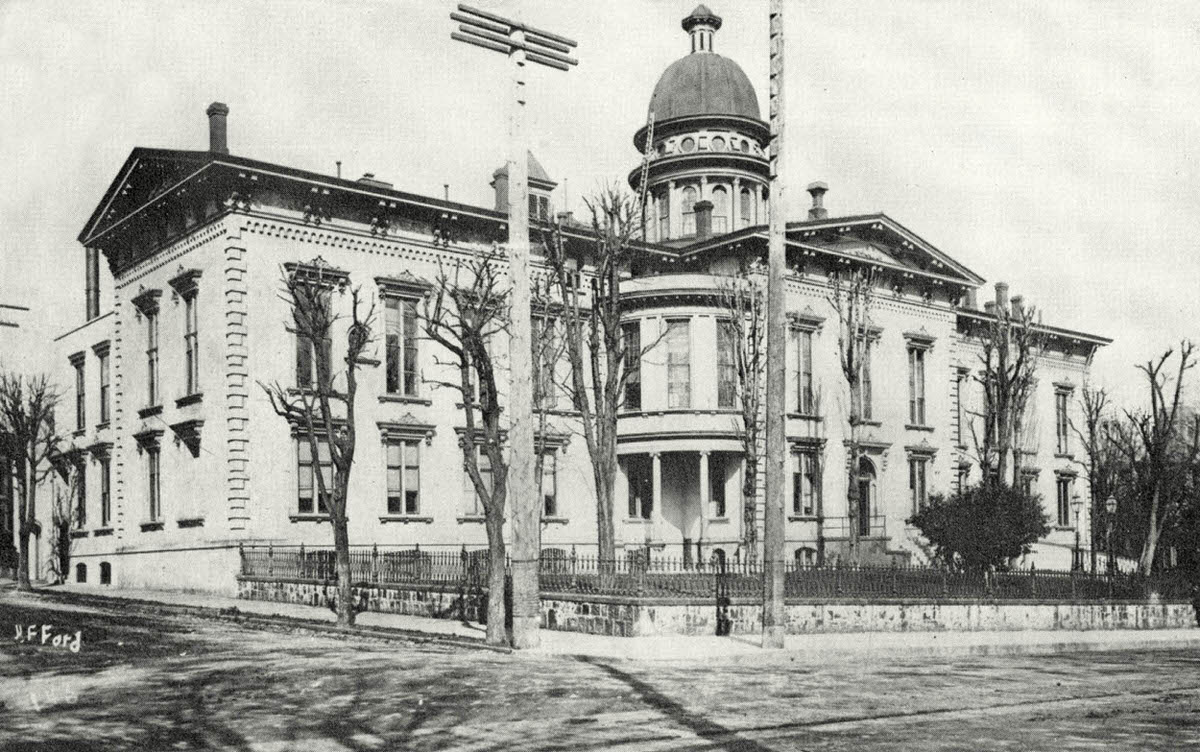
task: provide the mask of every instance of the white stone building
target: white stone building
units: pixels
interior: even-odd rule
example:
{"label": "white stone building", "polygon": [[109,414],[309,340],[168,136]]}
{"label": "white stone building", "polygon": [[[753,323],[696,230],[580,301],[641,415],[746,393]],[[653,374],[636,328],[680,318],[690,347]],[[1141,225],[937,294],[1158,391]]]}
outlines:
{"label": "white stone building", "polygon": [[[457,446],[462,420],[457,394],[430,383],[444,377],[435,344],[413,333],[422,298],[440,267],[506,240],[504,200],[489,209],[406,193],[369,175],[352,181],[230,155],[226,142],[227,108],[215,102],[208,110],[211,137],[208,151],[135,148],[78,236],[89,258],[85,322],[56,340],[72,409],[77,393],[81,414],[58,419],[75,429],[67,458],[85,468],[84,515],[75,533],[74,560],[90,583],[233,591],[239,543],[331,545],[330,531],[312,497],[313,460],[293,429],[272,411],[260,382],[299,386],[305,369],[278,293],[281,267],[321,260],[342,270],[378,302],[381,329],[395,334],[394,347],[377,346],[380,367],[366,370],[357,401],[360,438],[349,500],[350,538],[356,544],[484,547],[484,528]],[[654,138],[648,172],[649,236],[623,283],[629,336],[660,343],[641,361],[637,388],[620,420],[617,545],[682,558],[741,555],[742,527],[738,412],[728,388],[727,355],[718,344],[718,321],[727,314],[715,294],[722,279],[766,252],[767,128],[754,87],[735,62],[712,51],[721,20],[701,5],[684,21],[692,51],[668,68],[653,91]],[[828,271],[852,264],[870,264],[878,274],[864,459],[858,477],[866,498],[860,522],[870,561],[926,561],[926,555],[905,521],[927,496],[979,478],[965,419],[978,401],[978,346],[968,333],[987,316],[972,303],[985,280],[887,215],[827,217],[821,184],[813,185],[814,209],[787,225],[787,310],[791,319],[787,432],[794,472],[786,536],[788,549],[802,562],[840,554],[849,538],[846,484],[846,390],[837,365],[836,318],[827,298]],[[1051,346],[1039,364],[1037,389],[1026,430],[1024,467],[1056,526],[1033,556],[1040,568],[1068,568],[1077,525],[1065,503],[1087,491],[1063,424],[1102,337],[1045,326]],[[544,489],[543,546],[589,552],[595,547],[596,525],[589,459],[582,440],[552,442]],[[533,218],[548,219],[554,181],[531,160]],[[570,407],[561,397],[550,420],[556,436],[569,436]],[[567,242],[587,246],[588,228],[567,223]],[[492,178],[501,198],[507,181],[500,170]],[[642,127],[633,141],[642,150],[649,130]],[[629,175],[640,190],[641,167]]]}

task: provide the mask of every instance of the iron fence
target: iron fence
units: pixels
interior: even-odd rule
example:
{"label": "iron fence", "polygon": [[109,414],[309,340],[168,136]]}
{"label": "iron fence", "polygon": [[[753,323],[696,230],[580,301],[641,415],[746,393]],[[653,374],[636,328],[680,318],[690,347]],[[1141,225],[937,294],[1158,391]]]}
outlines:
{"label": "iron fence", "polygon": [[[966,572],[939,568],[908,566],[801,565],[789,560],[786,565],[785,596],[790,599],[916,599],[929,600],[1068,601],[1145,600],[1153,594],[1164,600],[1186,600],[1192,597],[1191,583],[1179,573],[1168,573],[1147,577],[1129,573],[1091,574],[1080,571],[1026,570],[1002,572]],[[718,592],[731,598],[762,599],[762,563],[736,559],[724,562],[705,562],[654,556],[642,549],[611,560],[550,547],[542,551],[539,574],[542,593],[669,599],[713,599]],[[358,584],[486,588],[490,568],[487,550],[357,547],[350,550],[351,579]],[[331,547],[247,546],[241,549],[241,573],[244,577],[330,583],[336,579],[335,553]]]}

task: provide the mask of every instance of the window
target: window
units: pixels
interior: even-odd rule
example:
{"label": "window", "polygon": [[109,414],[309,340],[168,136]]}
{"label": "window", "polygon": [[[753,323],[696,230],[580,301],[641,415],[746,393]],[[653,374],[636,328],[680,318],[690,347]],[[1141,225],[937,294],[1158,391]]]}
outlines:
{"label": "window", "polygon": [[[493,489],[493,475],[489,456],[482,447],[476,447],[478,469],[484,486],[490,496]],[[474,485],[469,473],[464,464],[464,472],[468,498],[472,500],[467,510],[467,515],[480,516],[485,514],[483,501]]]}
{"label": "window", "polygon": [[909,486],[912,511],[915,514],[925,507],[928,501],[927,484],[927,467],[928,459],[924,457],[909,457]]}
{"label": "window", "polygon": [[921,348],[909,348],[908,353],[909,389],[909,424],[922,426],[926,425],[925,402],[925,350]]}
{"label": "window", "polygon": [[560,516],[557,504],[557,458],[556,453],[551,451],[544,454],[542,458],[542,469],[540,485],[540,491],[543,501],[543,508],[542,512],[544,518],[552,518]]}
{"label": "window", "polygon": [[716,151],[724,151],[726,147],[726,143],[724,138],[719,136],[715,136],[711,141],[711,150]]}
{"label": "window", "polygon": [[[296,334],[296,362],[297,368],[296,375],[297,387],[304,389],[314,389],[317,385],[317,364],[314,355],[314,349],[311,342],[302,335]],[[325,362],[332,368],[331,339],[325,339],[322,344],[322,356]]]}
{"label": "window", "polygon": [[1021,490],[1024,495],[1031,498],[1035,492],[1036,474],[1032,472],[1023,472],[1021,476]]}
{"label": "window", "polygon": [[666,342],[668,369],[668,408],[690,408],[690,321],[686,319],[667,321]]}
{"label": "window", "polygon": [[99,299],[100,295],[99,284],[100,267],[99,254],[99,248],[86,248],[86,277],[85,286],[86,320],[91,321],[99,316]]}
{"label": "window", "polygon": [[100,423],[105,424],[110,421],[110,383],[109,352],[106,350],[99,354],[100,382]]}
{"label": "window", "polygon": [[386,391],[390,394],[401,394],[405,396],[416,396],[418,379],[417,370],[418,340],[417,329],[417,300],[392,297],[385,297],[385,329]]}
{"label": "window", "polygon": [[740,192],[740,210],[742,226],[750,226],[754,220],[754,205],[752,191],[748,188],[742,188]]}
{"label": "window", "polygon": [[156,446],[146,448],[148,475],[149,521],[161,521],[161,495],[160,472],[160,449]]}
{"label": "window", "polygon": [[820,491],[819,466],[817,455],[812,452],[800,452],[791,454],[792,486],[792,514],[798,516],[815,516]]}
{"label": "window", "polygon": [[1070,454],[1068,407],[1069,391],[1061,390],[1055,392],[1056,436],[1057,454]]}
{"label": "window", "polygon": [[86,470],[86,461],[80,460],[76,466],[76,506],[74,526],[81,529],[85,526],[87,518],[87,493]]}
{"label": "window", "polygon": [[726,320],[717,320],[718,387],[718,408],[732,408],[736,407],[737,383],[737,368],[735,362],[735,349],[738,345],[738,332],[734,322]]}
{"label": "window", "polygon": [[185,310],[185,358],[187,395],[200,393],[199,378],[198,325],[197,318],[197,295],[193,293],[184,298]]}
{"label": "window", "polygon": [[315,463],[312,453],[312,446],[308,437],[300,435],[297,439],[298,473],[298,491],[297,510],[298,514],[307,515],[318,514],[326,516],[329,512],[325,499],[319,494],[320,488],[315,476],[316,471],[321,473],[327,493],[331,490],[333,481],[332,463],[327,440],[317,439],[317,457]]}
{"label": "window", "polygon": [[415,515],[420,513],[420,491],[419,440],[388,440],[385,447],[386,455],[387,495],[387,514],[392,515]]}
{"label": "window", "polygon": [[101,527],[106,528],[110,527],[111,521],[111,489],[110,462],[109,458],[105,457],[100,459],[101,502]]}
{"label": "window", "polygon": [[802,547],[795,550],[794,555],[794,563],[797,568],[814,566],[816,562],[816,550],[809,547]]}
{"label": "window", "polygon": [[681,143],[681,150],[685,152],[692,152],[695,148],[695,142],[694,138],[689,136],[683,139]]}
{"label": "window", "polygon": [[86,403],[85,388],[86,384],[85,371],[85,363],[84,358],[80,357],[74,361],[76,389],[76,402],[75,406],[76,420],[76,429],[81,431],[84,430],[86,421]]}
{"label": "window", "polygon": [[793,350],[796,354],[795,391],[797,412],[804,415],[815,415],[815,399],[812,354],[813,342],[813,332],[809,330],[793,329]]}
{"label": "window", "polygon": [[965,423],[966,419],[966,413],[964,403],[963,385],[966,378],[966,374],[960,371],[957,375],[955,382],[956,435],[956,444],[960,446],[965,446],[966,427]]}
{"label": "window", "polygon": [[650,455],[629,455],[624,462],[628,483],[628,519],[650,519],[652,514],[653,495],[652,461]]}
{"label": "window", "polygon": [[695,188],[691,186],[683,187],[682,196],[682,225],[681,236],[685,237],[694,236],[696,232],[695,215],[695,210],[694,206],[697,201],[697,192]]}
{"label": "window", "polygon": [[713,205],[713,210],[711,226],[711,232],[715,234],[728,232],[728,225],[730,213],[730,204],[728,190],[722,186],[716,186],[712,189],[711,198]]}
{"label": "window", "polygon": [[147,386],[148,406],[154,406],[160,403],[159,391],[158,354],[158,316],[157,312],[146,314],[147,334],[147,348],[146,352],[147,366]]}
{"label": "window", "polygon": [[549,201],[547,197],[543,196],[537,196],[531,194],[528,198],[529,221],[545,221],[549,219]]}
{"label": "window", "polygon": [[1072,480],[1069,476],[1059,476],[1056,481],[1057,503],[1057,525],[1067,527],[1071,526],[1071,511],[1070,507]]}
{"label": "window", "polygon": [[626,379],[625,378],[623,407],[627,410],[640,410],[642,405],[641,362],[640,322],[635,321],[622,324],[622,329],[625,352],[624,359]]}
{"label": "window", "polygon": [[556,332],[553,319],[538,316],[533,318],[531,329],[531,347],[533,387],[533,402],[536,409],[551,410],[557,407],[557,396],[555,386],[555,376]]}
{"label": "window", "polygon": [[664,191],[658,196],[657,203],[657,209],[659,229],[658,240],[663,241],[670,237],[670,210],[669,191]]}
{"label": "window", "polygon": [[959,493],[964,492],[968,486],[970,469],[970,465],[966,464],[961,464],[957,467],[956,476],[957,489]]}
{"label": "window", "polygon": [[869,339],[862,351],[863,361],[861,365],[860,388],[860,405],[861,419],[869,421],[873,420],[872,373],[872,358],[873,342]]}
{"label": "window", "polygon": [[717,518],[723,518],[727,517],[726,483],[727,479],[726,456],[722,454],[714,453],[709,455],[709,472],[708,476],[709,486],[710,517]]}

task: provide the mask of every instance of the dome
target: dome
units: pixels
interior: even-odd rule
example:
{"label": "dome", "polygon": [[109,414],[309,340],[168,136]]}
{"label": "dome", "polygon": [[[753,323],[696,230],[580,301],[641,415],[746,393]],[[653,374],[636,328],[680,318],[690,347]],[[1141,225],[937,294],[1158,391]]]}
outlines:
{"label": "dome", "polygon": [[712,37],[721,24],[721,19],[701,4],[683,22],[683,27],[692,36],[692,53],[671,64],[660,77],[650,100],[649,109],[658,121],[688,116],[707,115],[731,115],[761,120],[757,93],[748,77],[737,63],[712,51]]}

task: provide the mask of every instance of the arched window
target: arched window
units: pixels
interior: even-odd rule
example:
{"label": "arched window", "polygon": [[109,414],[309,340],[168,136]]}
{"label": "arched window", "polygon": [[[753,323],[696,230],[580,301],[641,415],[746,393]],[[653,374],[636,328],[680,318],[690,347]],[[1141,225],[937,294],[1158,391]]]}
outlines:
{"label": "arched window", "polygon": [[796,568],[809,567],[816,565],[816,550],[809,547],[802,547],[796,549],[794,553],[794,561]]}
{"label": "arched window", "polygon": [[740,207],[741,223],[743,227],[754,225],[754,206],[753,193],[749,188],[743,187],[740,193]]}
{"label": "arched window", "polygon": [[718,136],[711,139],[711,149],[714,151],[724,151],[726,146],[725,138]]}
{"label": "arched window", "polygon": [[867,536],[871,535],[872,524],[871,513],[874,506],[874,497],[876,486],[876,472],[873,463],[866,457],[861,457],[859,462],[858,483],[858,527],[860,536]]}
{"label": "arched window", "polygon": [[691,186],[687,186],[683,188],[681,196],[682,204],[682,220],[683,218],[681,233],[682,237],[694,236],[696,232],[695,217],[695,211],[694,207],[697,202],[697,192],[695,188]]}
{"label": "arched window", "polygon": [[83,563],[76,564],[76,582],[81,583],[87,583],[87,565]]}
{"label": "arched window", "polygon": [[730,206],[728,190],[723,186],[715,186],[712,191],[713,212],[711,229],[713,234],[722,234],[729,231],[729,218],[730,214],[729,210]]}
{"label": "arched window", "polygon": [[661,241],[667,240],[670,236],[670,211],[669,190],[664,190],[657,196],[658,236],[658,240]]}
{"label": "arched window", "polygon": [[710,560],[711,566],[715,569],[720,570],[724,569],[727,560],[726,553],[723,548],[716,548],[711,551]]}

